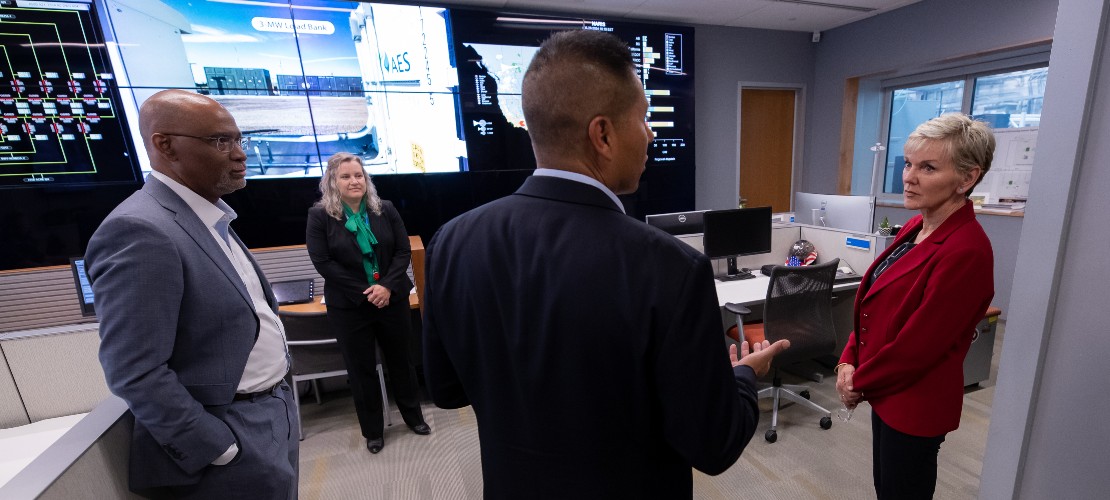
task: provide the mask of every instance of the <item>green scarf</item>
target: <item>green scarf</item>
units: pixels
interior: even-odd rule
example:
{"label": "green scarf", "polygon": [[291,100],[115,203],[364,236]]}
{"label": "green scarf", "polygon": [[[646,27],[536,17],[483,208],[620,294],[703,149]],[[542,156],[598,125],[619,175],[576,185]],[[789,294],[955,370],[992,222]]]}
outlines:
{"label": "green scarf", "polygon": [[370,285],[376,284],[380,278],[378,259],[372,246],[378,245],[378,241],[371,230],[365,205],[365,199],[360,203],[359,210],[356,214],[346,203],[342,204],[347,219],[344,225],[346,229],[354,234],[359,248],[363,255],[363,267]]}

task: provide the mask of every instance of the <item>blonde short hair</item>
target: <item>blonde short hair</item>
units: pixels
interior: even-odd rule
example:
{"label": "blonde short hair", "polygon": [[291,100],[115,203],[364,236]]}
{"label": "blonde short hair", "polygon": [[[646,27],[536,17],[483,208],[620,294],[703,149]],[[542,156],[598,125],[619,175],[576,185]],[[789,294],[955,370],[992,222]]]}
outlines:
{"label": "blonde short hair", "polygon": [[927,141],[938,141],[943,144],[943,148],[955,165],[959,173],[969,175],[972,168],[978,166],[981,170],[979,177],[965,196],[969,196],[990,169],[996,146],[995,138],[989,126],[985,122],[974,120],[962,113],[947,113],[919,125],[908,137],[905,144],[905,151],[910,152],[919,150]]}
{"label": "blonde short hair", "polygon": [[356,155],[342,152],[335,154],[328,159],[327,164],[320,180],[319,189],[322,195],[320,200],[314,205],[324,207],[325,211],[332,217],[341,221],[345,219],[342,201],[337,185],[337,172],[340,165],[349,161],[357,162],[363,170],[367,186],[364,196],[365,205],[367,209],[376,215],[382,215],[382,202],[370,177],[363,166],[361,158]]}

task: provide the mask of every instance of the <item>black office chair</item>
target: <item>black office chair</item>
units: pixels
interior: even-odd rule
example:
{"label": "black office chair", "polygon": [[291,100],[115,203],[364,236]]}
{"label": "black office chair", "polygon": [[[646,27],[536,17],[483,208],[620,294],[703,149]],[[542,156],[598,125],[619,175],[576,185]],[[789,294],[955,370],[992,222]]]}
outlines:
{"label": "black office chair", "polygon": [[[772,343],[782,339],[789,339],[792,346],[774,359],[772,385],[759,391],[759,398],[769,397],[774,399],[771,428],[765,433],[765,439],[773,444],[777,439],[777,423],[780,397],[784,397],[803,406],[824,414],[819,423],[822,429],[830,429],[832,424],[831,414],[828,410],[810,401],[810,391],[804,386],[782,384],[779,369],[812,358],[833,353],[837,344],[831,309],[833,281],[840,259],[834,259],[827,263],[810,266],[776,266],[772,269],[763,315],[762,332],[750,325],[747,333],[753,337],[746,340],[759,340],[760,334]],[[725,309],[736,314],[740,332],[745,332],[741,317],[751,313],[746,307],[728,302]]]}

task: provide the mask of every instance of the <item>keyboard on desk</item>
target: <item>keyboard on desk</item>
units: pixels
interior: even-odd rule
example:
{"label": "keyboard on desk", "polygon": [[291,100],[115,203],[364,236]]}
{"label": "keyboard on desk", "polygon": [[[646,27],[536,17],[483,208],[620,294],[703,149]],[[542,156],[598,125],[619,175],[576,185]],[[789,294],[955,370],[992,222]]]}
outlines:
{"label": "keyboard on desk", "polygon": [[834,278],[834,284],[845,283],[858,282],[862,280],[862,276],[857,274],[851,273],[842,273],[838,271]]}
{"label": "keyboard on desk", "polygon": [[756,277],[755,275],[749,272],[743,272],[738,274],[732,275],[721,275],[714,278],[719,281],[724,282],[740,280],[751,279]]}

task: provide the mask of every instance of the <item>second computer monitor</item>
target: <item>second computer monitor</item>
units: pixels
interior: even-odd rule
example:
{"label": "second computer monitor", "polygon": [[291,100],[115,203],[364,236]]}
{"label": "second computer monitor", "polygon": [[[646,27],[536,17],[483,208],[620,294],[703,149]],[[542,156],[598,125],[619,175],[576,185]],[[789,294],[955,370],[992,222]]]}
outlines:
{"label": "second computer monitor", "polygon": [[659,228],[672,235],[682,235],[703,233],[703,223],[702,216],[705,211],[700,211],[680,212],[672,213],[647,215],[645,220],[648,224]]}
{"label": "second computer monitor", "polygon": [[82,258],[71,258],[71,267],[81,310],[83,316],[95,316],[94,295],[91,287],[91,283],[87,275],[86,268],[86,261]]}
{"label": "second computer monitor", "polygon": [[772,248],[771,231],[771,207],[740,208],[738,209],[706,211],[703,215],[704,232],[703,237],[703,251],[709,258],[719,258],[770,253]]}

